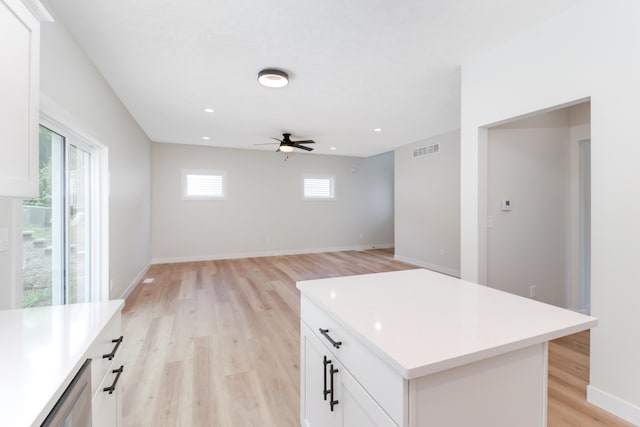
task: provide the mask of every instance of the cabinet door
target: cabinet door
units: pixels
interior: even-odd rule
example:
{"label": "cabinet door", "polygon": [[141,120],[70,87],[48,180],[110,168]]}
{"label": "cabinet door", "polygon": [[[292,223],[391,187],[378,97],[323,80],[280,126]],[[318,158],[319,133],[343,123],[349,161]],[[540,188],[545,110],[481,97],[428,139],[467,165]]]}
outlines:
{"label": "cabinet door", "polygon": [[[121,427],[121,406],[122,392],[120,383],[118,383],[119,376],[116,369],[112,369],[104,378],[92,400],[92,427]],[[112,386],[116,384],[111,392],[103,390]]]}
{"label": "cabinet door", "polygon": [[[334,407],[332,412],[330,405],[330,395],[331,367],[335,365],[335,361],[325,347],[302,322],[301,336],[301,425],[307,427],[329,427],[336,426],[338,422],[338,408]],[[334,373],[334,388],[337,377]]]}
{"label": "cabinet door", "polygon": [[0,154],[0,196],[31,198],[36,196],[38,191],[38,109],[39,81],[39,48],[40,26],[38,21],[19,0],[0,0],[0,75]]}
{"label": "cabinet door", "polygon": [[339,427],[397,427],[397,425],[382,409],[355,379],[350,373],[345,370],[341,370],[338,382],[336,386],[338,388],[336,394],[339,398],[341,407]]}
{"label": "cabinet door", "polygon": [[310,330],[306,325],[302,322],[301,335],[301,425],[307,427],[398,427],[393,421],[329,350]]}

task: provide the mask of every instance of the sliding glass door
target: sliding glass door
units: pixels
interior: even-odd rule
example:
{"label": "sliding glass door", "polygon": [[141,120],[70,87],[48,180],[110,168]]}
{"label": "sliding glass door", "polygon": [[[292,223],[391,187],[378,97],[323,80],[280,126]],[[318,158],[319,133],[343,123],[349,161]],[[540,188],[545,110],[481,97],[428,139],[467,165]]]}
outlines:
{"label": "sliding glass door", "polygon": [[23,306],[28,307],[92,301],[92,268],[95,258],[92,253],[92,220],[93,214],[92,191],[94,178],[92,148],[75,142],[66,136],[41,125],[40,130],[40,186],[38,198],[23,202]]}

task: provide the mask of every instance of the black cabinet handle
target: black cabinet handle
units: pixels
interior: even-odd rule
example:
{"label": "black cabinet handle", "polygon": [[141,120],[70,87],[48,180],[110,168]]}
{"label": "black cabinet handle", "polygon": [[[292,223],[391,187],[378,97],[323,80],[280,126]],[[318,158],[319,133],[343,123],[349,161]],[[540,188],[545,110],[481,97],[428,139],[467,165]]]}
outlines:
{"label": "black cabinet handle", "polygon": [[119,369],[113,370],[111,372],[117,374],[111,386],[103,388],[103,391],[112,394],[115,389],[117,383],[123,371],[123,364]]}
{"label": "black cabinet handle", "polygon": [[328,396],[330,392],[328,388],[327,387],[327,367],[331,362],[331,360],[327,359],[326,354],[323,358],[324,372],[324,380],[323,397],[325,401],[327,400],[327,396]]}
{"label": "black cabinet handle", "polygon": [[336,341],[331,338],[328,333],[329,333],[329,329],[325,329],[319,328],[320,333],[337,349],[339,349],[342,344],[342,342],[340,341]]}
{"label": "black cabinet handle", "polygon": [[333,365],[331,365],[330,372],[330,409],[332,413],[334,410],[334,406],[338,404],[339,402],[338,400],[334,400],[334,374],[338,373],[339,371],[338,369],[334,369]]}
{"label": "black cabinet handle", "polygon": [[119,347],[123,340],[123,336],[120,336],[119,338],[111,340],[113,341],[111,342],[116,344],[111,353],[103,355],[103,358],[107,358],[111,361],[114,357]]}

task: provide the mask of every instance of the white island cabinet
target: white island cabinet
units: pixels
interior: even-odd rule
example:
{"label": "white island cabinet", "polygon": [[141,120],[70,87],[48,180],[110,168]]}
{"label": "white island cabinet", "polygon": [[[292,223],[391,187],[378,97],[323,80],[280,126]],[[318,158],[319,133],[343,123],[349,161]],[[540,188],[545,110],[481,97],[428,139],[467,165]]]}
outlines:
{"label": "white island cabinet", "polygon": [[[121,391],[114,372],[121,367],[118,342],[122,336],[121,321],[122,300],[107,301],[13,310],[0,311],[0,341],[4,344],[0,356],[0,425],[17,427],[40,426],[86,360],[91,358],[91,394],[93,427],[117,427],[121,425],[121,414],[120,409]],[[111,394],[104,389],[114,386]]]}
{"label": "white island cabinet", "polygon": [[301,296],[301,425],[307,427],[409,427],[442,426],[540,427],[546,425],[547,383],[547,344],[549,340],[594,327],[598,319],[422,269],[297,282]]}

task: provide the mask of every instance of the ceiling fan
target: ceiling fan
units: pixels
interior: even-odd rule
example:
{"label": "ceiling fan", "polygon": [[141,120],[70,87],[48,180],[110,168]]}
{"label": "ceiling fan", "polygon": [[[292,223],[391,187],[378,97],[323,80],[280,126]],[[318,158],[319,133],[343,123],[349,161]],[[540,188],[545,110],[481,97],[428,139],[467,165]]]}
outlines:
{"label": "ceiling fan", "polygon": [[[282,151],[283,152],[289,152],[293,151],[293,148],[298,148],[307,151],[313,151],[313,148],[301,144],[313,144],[316,142],[312,140],[293,141],[290,139],[291,133],[283,133],[283,139],[280,139],[272,137],[272,138],[280,143],[278,148],[276,152]],[[260,145],[277,144],[275,143],[268,143],[264,144],[254,144],[256,145]]]}

